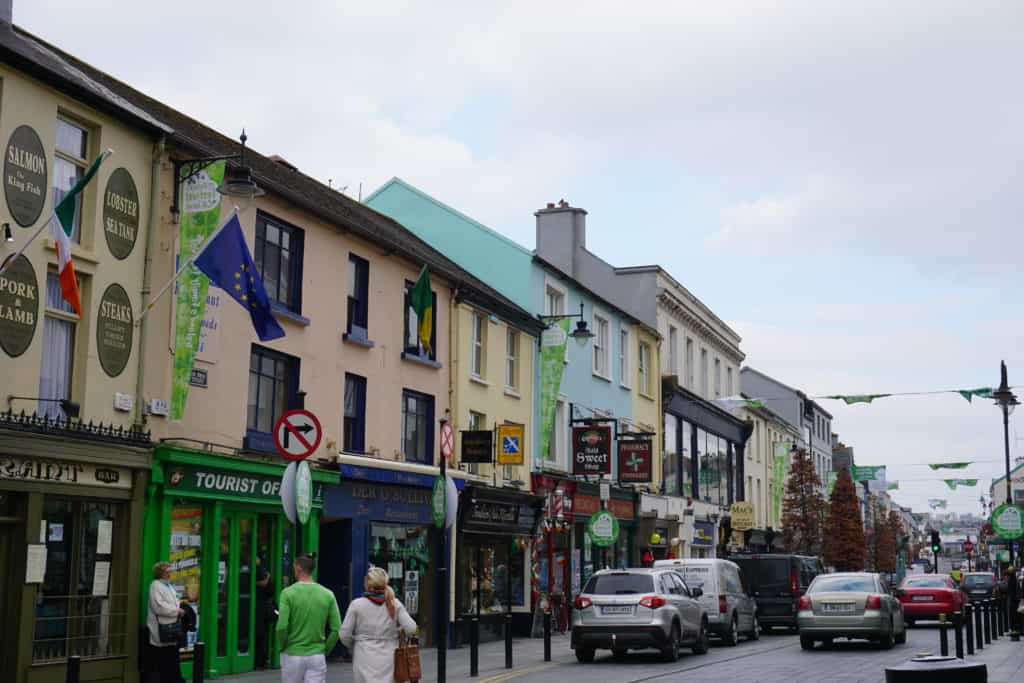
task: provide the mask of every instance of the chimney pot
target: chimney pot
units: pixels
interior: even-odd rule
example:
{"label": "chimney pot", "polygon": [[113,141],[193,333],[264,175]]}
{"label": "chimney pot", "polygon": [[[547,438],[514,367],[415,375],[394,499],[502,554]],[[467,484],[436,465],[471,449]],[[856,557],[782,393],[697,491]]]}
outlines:
{"label": "chimney pot", "polygon": [[562,199],[561,199],[558,204],[560,208],[569,208],[569,204],[566,200]]}
{"label": "chimney pot", "polygon": [[554,209],[555,207],[555,203],[553,202],[549,202],[546,204],[546,208],[550,209]]}

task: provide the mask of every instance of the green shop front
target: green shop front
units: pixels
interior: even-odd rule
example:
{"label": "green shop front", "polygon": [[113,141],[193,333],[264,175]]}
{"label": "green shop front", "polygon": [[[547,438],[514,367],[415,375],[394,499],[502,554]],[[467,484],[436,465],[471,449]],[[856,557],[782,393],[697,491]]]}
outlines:
{"label": "green shop front", "polygon": [[307,524],[292,524],[284,514],[280,496],[285,463],[281,458],[253,458],[188,449],[164,443],[155,449],[152,480],[147,492],[140,611],[144,620],[153,563],[163,560],[172,563],[172,584],[197,614],[197,630],[189,634],[187,647],[182,651],[183,674],[190,676],[195,642],[204,642],[206,675],[210,678],[254,670],[258,654],[265,652],[268,666],[278,666],[278,651],[267,607],[268,595],[276,603],[281,590],[292,582],[292,562],[297,553],[318,551],[324,487],[338,482],[338,471],[312,467],[312,513]]}

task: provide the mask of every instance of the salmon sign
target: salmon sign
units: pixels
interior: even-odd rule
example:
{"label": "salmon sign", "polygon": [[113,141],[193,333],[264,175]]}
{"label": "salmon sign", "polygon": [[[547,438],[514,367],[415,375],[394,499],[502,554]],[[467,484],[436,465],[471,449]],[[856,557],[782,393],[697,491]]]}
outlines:
{"label": "salmon sign", "polygon": [[612,438],[610,425],[588,425],[573,427],[572,432],[573,454],[573,475],[594,475],[611,474],[611,448]]}

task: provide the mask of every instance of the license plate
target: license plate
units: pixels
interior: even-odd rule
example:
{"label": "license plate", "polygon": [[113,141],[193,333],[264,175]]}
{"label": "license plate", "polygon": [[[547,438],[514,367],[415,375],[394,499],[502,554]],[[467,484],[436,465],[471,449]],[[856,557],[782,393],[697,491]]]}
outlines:
{"label": "license plate", "polygon": [[601,610],[602,614],[608,615],[613,614],[619,615],[626,614],[633,614],[633,606],[602,606]]}
{"label": "license plate", "polygon": [[911,600],[916,601],[925,602],[932,601],[932,595],[914,595]]}
{"label": "license plate", "polygon": [[826,613],[836,613],[840,614],[845,613],[851,613],[855,611],[855,605],[848,603],[823,603],[822,607],[822,611]]}

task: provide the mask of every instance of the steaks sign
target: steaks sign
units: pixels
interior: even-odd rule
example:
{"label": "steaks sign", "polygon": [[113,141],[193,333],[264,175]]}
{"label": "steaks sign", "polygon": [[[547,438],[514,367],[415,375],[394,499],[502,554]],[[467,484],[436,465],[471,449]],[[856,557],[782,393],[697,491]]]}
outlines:
{"label": "steaks sign", "polygon": [[612,438],[610,425],[590,425],[573,427],[572,432],[573,454],[573,475],[592,475],[611,474],[611,448]]}
{"label": "steaks sign", "polygon": [[618,441],[618,463],[619,481],[623,483],[649,483],[652,479],[652,466],[651,439],[624,440]]}

